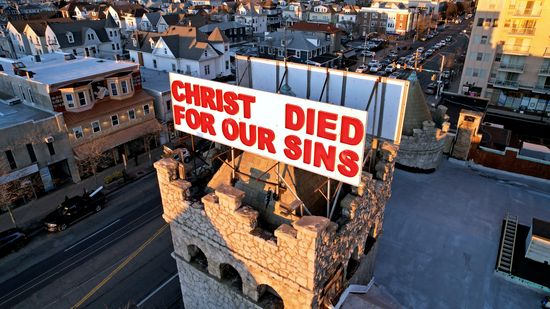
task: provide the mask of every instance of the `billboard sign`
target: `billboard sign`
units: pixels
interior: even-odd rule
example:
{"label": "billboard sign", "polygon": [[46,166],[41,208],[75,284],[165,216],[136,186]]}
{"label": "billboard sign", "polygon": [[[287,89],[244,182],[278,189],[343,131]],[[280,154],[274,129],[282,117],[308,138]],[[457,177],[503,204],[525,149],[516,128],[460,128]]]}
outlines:
{"label": "billboard sign", "polygon": [[175,129],[278,161],[355,186],[359,185],[365,144],[367,112],[324,103],[201,79],[179,74],[170,73],[170,80]]}

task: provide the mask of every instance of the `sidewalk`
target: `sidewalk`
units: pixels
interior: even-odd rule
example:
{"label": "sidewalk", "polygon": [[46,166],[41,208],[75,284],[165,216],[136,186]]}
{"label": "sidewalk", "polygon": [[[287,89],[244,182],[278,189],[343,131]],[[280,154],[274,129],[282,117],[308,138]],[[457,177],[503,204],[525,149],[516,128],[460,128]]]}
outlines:
{"label": "sidewalk", "polygon": [[[58,189],[44,196],[17,208],[12,211],[17,223],[18,227],[27,230],[32,230],[36,228],[40,228],[40,222],[45,216],[56,208],[65,198],[65,196],[70,196],[81,195],[85,190],[91,191],[104,184],[104,177],[112,174],[116,171],[122,171],[124,168],[123,164],[118,164],[97,174],[97,177],[90,177],[76,184],[73,183]],[[134,159],[128,161],[127,170],[130,180],[122,185],[123,186],[144,176],[153,171],[152,163],[158,160],[162,151],[162,147],[151,150],[151,164],[147,153],[140,155],[138,159],[138,164],[136,167]],[[0,214],[0,231],[14,227],[8,212]],[[120,187],[109,190],[103,189],[106,194],[117,191]]]}

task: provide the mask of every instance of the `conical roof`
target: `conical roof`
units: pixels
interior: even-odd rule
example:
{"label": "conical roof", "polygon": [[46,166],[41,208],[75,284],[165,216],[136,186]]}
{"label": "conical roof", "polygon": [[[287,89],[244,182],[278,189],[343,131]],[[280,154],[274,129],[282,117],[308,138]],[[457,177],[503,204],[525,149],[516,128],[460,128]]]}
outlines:
{"label": "conical roof", "polygon": [[409,88],[404,121],[402,133],[405,135],[412,136],[413,134],[413,129],[420,129],[423,127],[422,123],[427,120],[432,121],[432,117],[427,104],[426,99],[421,88],[420,83],[417,78],[416,72],[413,71],[407,80],[410,82]]}

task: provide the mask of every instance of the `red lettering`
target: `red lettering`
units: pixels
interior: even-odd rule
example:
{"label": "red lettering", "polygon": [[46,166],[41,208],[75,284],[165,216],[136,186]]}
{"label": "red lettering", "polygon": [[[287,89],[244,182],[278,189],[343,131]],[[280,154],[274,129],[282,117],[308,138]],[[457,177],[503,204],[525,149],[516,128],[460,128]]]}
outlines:
{"label": "red lettering", "polygon": [[255,103],[255,97],[253,96],[243,94],[239,94],[238,97],[239,100],[242,100],[243,104],[243,114],[245,118],[250,119],[251,117],[251,104],[254,103]]}
{"label": "red lettering", "polygon": [[326,169],[330,171],[334,171],[335,167],[336,151],[336,146],[328,146],[328,152],[325,148],[325,144],[319,142],[315,142],[315,148],[314,153],[315,153],[313,166],[317,167],[321,167],[321,161]]}
{"label": "red lettering", "polygon": [[315,133],[315,110],[310,108],[311,109],[307,109],[307,116],[306,133],[312,135]]}
{"label": "red lettering", "polygon": [[176,125],[180,125],[181,123],[181,121],[184,117],[185,107],[183,107],[175,104],[173,105],[174,121]]}
{"label": "red lettering", "polygon": [[298,131],[302,128],[304,124],[305,118],[303,111],[299,106],[287,103],[285,106],[285,127],[286,129]]}
{"label": "red lettering", "polygon": [[238,103],[236,102],[237,96],[234,92],[225,92],[224,95],[224,100],[226,103],[224,110],[224,111],[230,115],[236,115],[238,112],[239,106],[238,108]]}
{"label": "red lettering", "polygon": [[185,83],[184,85],[185,91],[184,98],[187,104],[193,104],[197,106],[200,106],[200,86],[198,85],[193,85],[192,88],[190,83]]}
{"label": "red lettering", "polygon": [[224,137],[231,141],[233,141],[237,139],[239,134],[239,130],[238,125],[235,120],[234,120],[230,118],[227,118],[222,121],[222,133]]}
{"label": "red lettering", "polygon": [[306,139],[304,140],[303,153],[304,151],[303,158],[303,162],[307,164],[309,164],[311,163],[312,151],[312,141],[308,139]]}
{"label": "red lettering", "polygon": [[217,136],[216,135],[213,125],[214,123],[214,119],[213,115],[208,113],[202,112],[201,115],[201,131],[204,133],[208,133],[213,136]]}
{"label": "red lettering", "polygon": [[317,136],[334,141],[336,140],[336,134],[328,131],[328,130],[332,131],[336,129],[336,122],[338,118],[338,114],[321,111],[320,110],[318,113]]}
{"label": "red lettering", "polygon": [[217,108],[215,109],[219,112],[222,112],[223,110],[223,93],[221,89],[217,89],[216,92],[216,104]]}
{"label": "red lettering", "polygon": [[201,102],[201,106],[204,108],[209,108],[212,110],[216,110],[217,108],[214,101],[215,96],[215,92],[213,88],[202,86],[200,88]]}
{"label": "red lettering", "polygon": [[339,156],[340,164],[338,164],[338,171],[343,175],[348,177],[352,177],[356,176],[359,170],[359,166],[358,163],[359,157],[357,153],[350,150],[343,150]]}
{"label": "red lettering", "polygon": [[189,128],[193,130],[197,130],[200,126],[201,122],[200,120],[200,116],[198,111],[194,109],[188,109],[186,112],[186,122]]}
{"label": "red lettering", "polygon": [[[243,122],[239,122],[239,133],[241,142],[246,146],[252,146],[255,144],[256,140],[256,126],[254,125],[248,125],[247,127],[247,124]],[[250,136],[246,136],[247,131],[248,131]],[[247,129],[248,126],[248,130]]]}
{"label": "red lettering", "polygon": [[[364,137],[365,133],[364,132],[364,128],[360,120],[356,118],[345,116],[342,117],[341,131],[340,138],[341,142],[350,145],[356,145],[360,143]],[[354,130],[354,136],[350,136],[350,130],[352,126]]]}
{"label": "red lettering", "polygon": [[172,95],[176,101],[181,102],[185,99],[185,95],[182,94],[178,91],[184,86],[183,82],[179,81],[180,80],[176,80],[172,82],[171,89]]}
{"label": "red lettering", "polygon": [[266,128],[260,127],[258,127],[258,149],[262,150],[266,150],[271,153],[274,154],[276,153],[275,146],[274,148],[273,142],[275,138],[275,133],[271,130]]}
{"label": "red lettering", "polygon": [[301,156],[302,153],[300,148],[301,142],[299,137],[294,135],[289,135],[285,137],[284,141],[286,148],[285,150],[284,148],[284,153],[287,158],[291,160],[298,160]]}

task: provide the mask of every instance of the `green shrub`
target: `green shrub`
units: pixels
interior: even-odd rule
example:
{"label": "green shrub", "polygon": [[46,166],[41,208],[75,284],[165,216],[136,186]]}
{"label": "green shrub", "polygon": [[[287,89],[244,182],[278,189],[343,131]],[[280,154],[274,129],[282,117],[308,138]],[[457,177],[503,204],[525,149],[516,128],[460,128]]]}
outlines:
{"label": "green shrub", "polygon": [[123,172],[121,171],[116,171],[112,173],[112,174],[105,177],[104,178],[104,182],[105,184],[109,184],[116,181],[117,180],[123,178]]}

